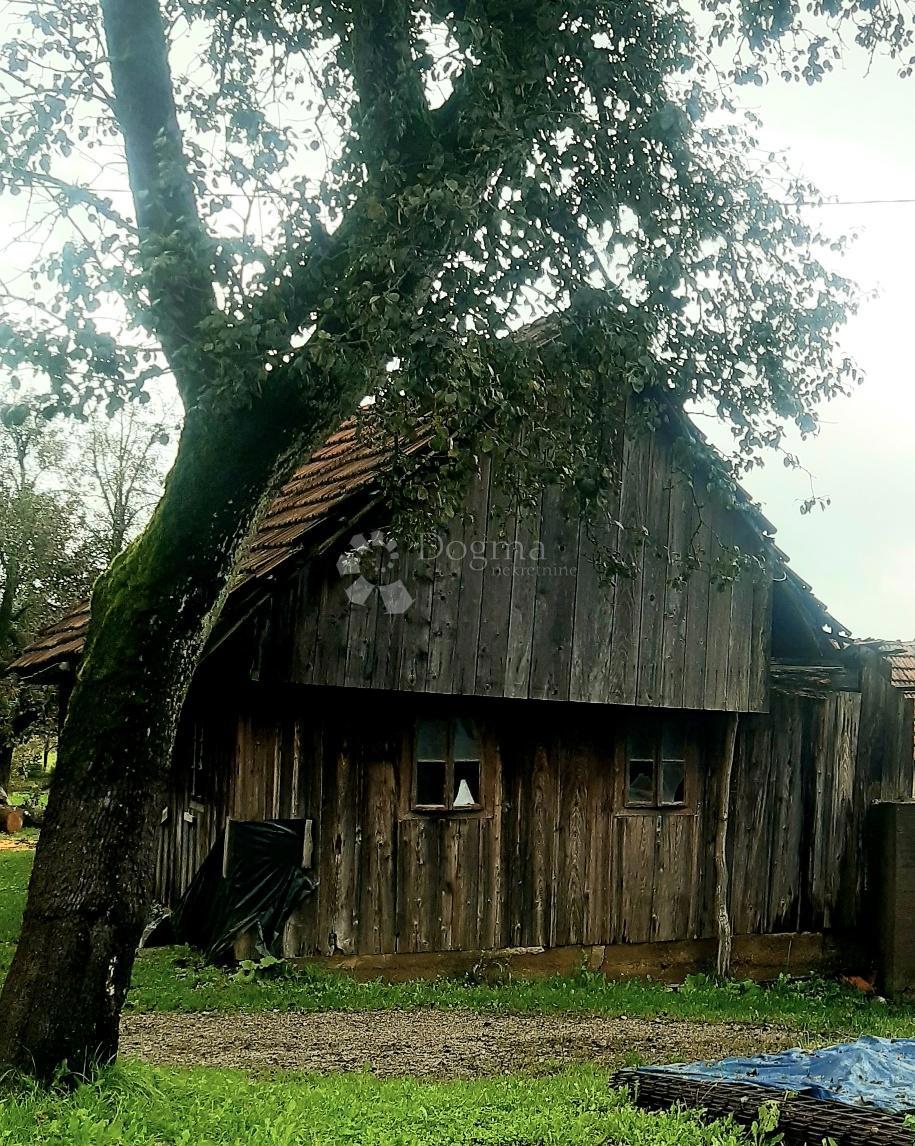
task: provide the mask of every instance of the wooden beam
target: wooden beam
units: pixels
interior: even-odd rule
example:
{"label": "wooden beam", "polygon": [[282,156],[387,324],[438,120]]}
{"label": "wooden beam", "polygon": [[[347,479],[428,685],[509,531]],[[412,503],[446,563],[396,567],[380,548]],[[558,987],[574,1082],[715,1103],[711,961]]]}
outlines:
{"label": "wooden beam", "polygon": [[731,968],[732,932],[729,910],[729,892],[730,876],[727,859],[727,846],[731,784],[739,716],[735,712],[728,714],[722,757],[718,820],[715,848],[716,880],[715,906],[718,931],[718,943],[716,971],[719,978],[728,977]]}

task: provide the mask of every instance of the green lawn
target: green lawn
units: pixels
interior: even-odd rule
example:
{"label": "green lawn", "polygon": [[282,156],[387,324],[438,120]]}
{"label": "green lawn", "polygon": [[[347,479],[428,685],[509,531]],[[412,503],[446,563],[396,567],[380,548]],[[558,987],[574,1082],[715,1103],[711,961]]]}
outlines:
{"label": "green lawn", "polygon": [[[464,1008],[484,1012],[564,1012],[778,1023],[816,1034],[839,1037],[868,1033],[890,1036],[915,1037],[915,1008],[884,1003],[826,980],[781,981],[767,986],[739,982],[722,987],[702,976],[693,977],[676,990],[649,980],[610,981],[599,975],[589,973],[530,981],[518,980],[502,985],[484,985],[468,979],[421,980],[401,984],[359,983],[346,976],[313,968],[276,976],[256,974],[252,977],[207,965],[195,953],[182,947],[141,952],[136,965],[127,1008],[137,1011],[289,1011],[414,1009],[419,1007]],[[24,851],[0,852],[0,974],[5,970],[17,935],[32,853]]]}
{"label": "green lawn", "polygon": [[7,945],[17,942],[25,900],[26,889],[34,853],[29,850],[5,850],[0,853],[0,945]]}
{"label": "green lawn", "polygon": [[471,1082],[420,1083],[409,1080],[379,1080],[367,1074],[311,1077],[289,1075],[254,1079],[237,1072],[210,1070],[165,1070],[128,1063],[106,1072],[99,1080],[70,1094],[15,1091],[5,1102],[0,1091],[0,1141],[6,1146],[163,1146],[167,1143],[185,1146],[337,1146],[342,1143],[363,1146],[549,1146],[600,1146],[610,1142],[633,1146],[744,1146],[750,1139],[725,1123],[705,1126],[688,1114],[647,1115],[630,1105],[624,1095],[609,1088],[606,1072],[583,1067],[538,1079],[511,1077]]}

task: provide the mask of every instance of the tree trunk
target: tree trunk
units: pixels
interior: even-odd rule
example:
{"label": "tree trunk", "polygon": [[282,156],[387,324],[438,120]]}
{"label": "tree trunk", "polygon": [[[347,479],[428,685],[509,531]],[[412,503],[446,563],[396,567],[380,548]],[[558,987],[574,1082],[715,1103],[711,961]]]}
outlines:
{"label": "tree trunk", "polygon": [[11,781],[14,748],[12,744],[0,739],[0,791],[9,793]]}
{"label": "tree trunk", "polygon": [[727,858],[730,794],[738,724],[738,714],[732,712],[728,717],[723,747],[718,819],[715,848],[716,876],[716,888],[715,901],[718,930],[718,944],[716,970],[719,979],[728,977],[731,969],[732,933],[729,909],[730,887],[730,875]]}
{"label": "tree trunk", "polygon": [[189,416],[163,499],[145,534],[116,561],[94,592],[92,620],[81,671],[70,701],[31,882],[21,938],[0,999],[0,1064],[50,1081],[64,1064],[69,1075],[83,1075],[116,1056],[120,1014],[151,895],[156,824],[164,795],[178,717],[216,606],[220,603],[240,543],[260,506],[305,450],[340,420],[342,400],[323,403],[320,419],[290,427],[289,406],[261,398],[254,410]]}

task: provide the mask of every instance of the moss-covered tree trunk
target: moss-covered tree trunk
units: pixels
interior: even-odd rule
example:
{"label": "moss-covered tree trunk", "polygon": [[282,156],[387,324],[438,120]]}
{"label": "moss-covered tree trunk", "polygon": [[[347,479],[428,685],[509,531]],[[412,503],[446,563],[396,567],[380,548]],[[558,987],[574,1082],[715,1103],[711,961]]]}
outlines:
{"label": "moss-covered tree trunk", "polygon": [[[293,435],[279,417],[255,419],[250,410],[232,417],[188,422],[162,503],[144,536],[121,556],[96,589],[87,650],[64,725],[46,819],[36,856],[22,936],[0,1000],[0,1064],[49,1080],[65,1062],[69,1073],[80,1074],[116,1056],[119,1018],[151,893],[154,841],[178,718],[214,606],[222,594],[238,545],[274,481],[328,425],[300,423]],[[338,411],[324,409],[324,418],[333,421]]]}
{"label": "moss-covered tree trunk", "polygon": [[[81,1074],[116,1056],[120,1014],[152,888],[154,832],[168,775],[177,723],[211,621],[218,610],[240,547],[260,507],[303,454],[327,435],[364,392],[364,374],[352,369],[344,378],[325,376],[314,361],[284,372],[278,359],[267,373],[257,339],[239,342],[232,323],[217,309],[213,286],[214,245],[198,217],[194,184],[185,157],[170,72],[167,37],[159,0],[101,0],[107,52],[135,209],[140,260],[156,335],[188,412],[177,455],[162,501],[144,535],[117,559],[95,589],[86,648],[68,709],[18,947],[0,999],[0,1076],[9,1067],[48,1081],[66,1064],[67,1074]],[[300,283],[281,318],[293,331],[310,311],[307,289]],[[322,290],[319,274],[310,289]]]}

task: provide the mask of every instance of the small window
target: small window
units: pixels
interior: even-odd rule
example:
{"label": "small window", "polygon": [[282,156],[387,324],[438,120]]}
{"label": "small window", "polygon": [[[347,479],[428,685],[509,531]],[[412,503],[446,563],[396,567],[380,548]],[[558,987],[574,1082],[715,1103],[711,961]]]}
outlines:
{"label": "small window", "polygon": [[415,736],[413,809],[417,811],[434,812],[454,812],[477,811],[482,807],[481,788],[481,764],[478,738],[472,723],[462,718],[447,719],[422,719],[418,722]]}
{"label": "small window", "polygon": [[675,808],[685,806],[687,776],[684,728],[682,722],[673,719],[662,721],[654,732],[643,730],[630,735],[627,745],[626,774],[626,804],[631,807],[652,808]]}
{"label": "small window", "polygon": [[199,724],[195,727],[193,741],[193,757],[191,769],[189,798],[202,803],[208,803],[210,798],[210,774],[206,766],[209,755],[210,746],[206,741],[203,724]]}

